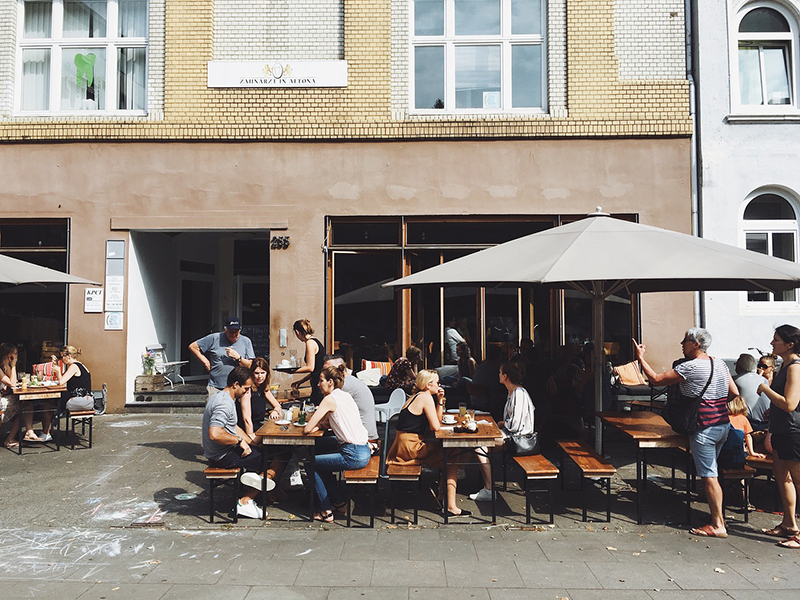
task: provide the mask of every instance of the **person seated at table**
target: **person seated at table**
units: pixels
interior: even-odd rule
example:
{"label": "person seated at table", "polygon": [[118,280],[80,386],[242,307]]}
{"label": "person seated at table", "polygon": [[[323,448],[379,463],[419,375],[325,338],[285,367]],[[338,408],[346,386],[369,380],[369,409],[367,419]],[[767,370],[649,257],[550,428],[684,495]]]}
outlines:
{"label": "person seated at table", "polygon": [[[241,483],[250,488],[238,500],[236,509],[238,515],[251,518],[262,518],[265,512],[253,501],[262,488],[264,478],[258,473],[262,467],[261,449],[248,443],[249,436],[237,425],[236,401],[251,393],[253,382],[252,370],[239,365],[228,374],[226,387],[215,394],[207,401],[202,420],[202,443],[205,455],[211,467],[230,468],[241,468],[246,471],[240,476]],[[271,491],[275,486],[274,480],[268,479],[266,483],[266,492]]]}
{"label": "person seated at table", "polygon": [[[524,364],[517,362],[506,362],[501,365],[499,376],[499,380],[504,386],[508,393],[503,413],[503,420],[497,423],[505,440],[515,436],[524,436],[534,433],[534,405],[527,391],[521,385],[525,372]],[[492,501],[492,483],[489,453],[489,447],[480,447],[475,450],[480,464],[484,487],[477,492],[468,496],[475,501]]]}
{"label": "person seated at table", "polygon": [[740,394],[727,402],[727,407],[731,426],[744,433],[744,446],[748,455],[759,458],[765,458],[764,454],[756,452],[754,448],[752,435],[754,430],[748,418],[748,408],[745,399]]}
{"label": "person seated at table", "polygon": [[[415,385],[416,393],[407,400],[399,414],[396,426],[396,436],[392,446],[387,455],[387,464],[404,465],[424,465],[434,469],[442,469],[444,462],[442,443],[435,439],[427,439],[429,433],[440,430],[445,401],[444,391],[439,384],[439,374],[432,370],[423,370],[418,373]],[[444,511],[448,517],[469,516],[472,512],[458,508],[456,500],[458,464],[454,461],[448,461],[445,477],[446,481],[446,507]],[[442,496],[444,480],[440,480],[439,496]]]}
{"label": "person seated at table", "polygon": [[402,389],[407,395],[411,393],[414,387],[417,373],[419,368],[421,353],[420,349],[414,346],[409,346],[405,352],[405,356],[397,359],[393,364],[389,374],[386,378],[384,385],[388,390]]}
{"label": "person seated at table", "polygon": [[[768,421],[767,412],[770,406],[770,402],[766,395],[757,393],[758,386],[769,381],[765,377],[756,372],[757,361],[751,354],[744,353],[739,356],[735,364],[736,375],[734,380],[747,407],[747,417],[753,429],[757,431],[764,431],[768,429]],[[768,365],[763,357],[758,362],[758,366],[763,370]]]}
{"label": "person seated at table", "polygon": [[345,378],[342,390],[351,396],[356,403],[362,423],[367,431],[369,440],[378,440],[378,435],[376,426],[375,411],[375,403],[373,394],[369,387],[359,379],[347,371],[344,358],[340,355],[334,354],[324,356],[323,368],[330,367],[341,367],[345,368]]}
{"label": "person seated at table", "polygon": [[19,406],[19,399],[11,393],[17,381],[17,374],[16,367],[18,359],[18,350],[15,345],[3,342],[0,346],[0,408],[3,412],[3,423],[11,423],[9,433],[4,443],[5,447],[11,449],[18,448],[19,444],[16,440],[19,424],[18,414]]}
{"label": "person seated at table", "polygon": [[459,388],[465,388],[467,383],[471,383],[477,364],[475,360],[471,355],[471,351],[467,342],[459,342],[456,346],[456,353],[458,357],[457,366],[458,370],[456,376],[448,375],[441,378],[441,384]]}
{"label": "person seated at table", "polygon": [[355,401],[350,395],[342,390],[346,374],[345,365],[329,366],[322,369],[318,386],[324,397],[304,428],[304,433],[308,434],[329,427],[335,435],[331,437],[337,447],[335,451],[316,455],[315,463],[315,487],[319,503],[320,510],[313,515],[314,520],[330,523],[334,520],[333,508],[339,513],[346,512],[346,505],[334,473],[346,470],[361,469],[367,465],[371,457],[367,431],[363,424]]}

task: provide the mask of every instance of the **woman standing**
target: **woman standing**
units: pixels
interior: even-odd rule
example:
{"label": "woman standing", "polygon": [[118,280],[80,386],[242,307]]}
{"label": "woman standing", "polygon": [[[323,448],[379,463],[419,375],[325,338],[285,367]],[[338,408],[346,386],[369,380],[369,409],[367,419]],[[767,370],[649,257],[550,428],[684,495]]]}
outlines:
{"label": "woman standing", "polygon": [[690,445],[697,475],[703,479],[706,497],[710,512],[710,524],[690,530],[692,534],[705,537],[728,537],[722,513],[722,489],[718,480],[718,467],[717,460],[730,428],[727,407],[727,401],[740,394],[723,359],[709,357],[707,351],[712,341],[708,330],[695,327],[687,330],[681,343],[683,355],[687,360],[664,373],[656,373],[644,359],[646,348],[633,340],[636,353],[643,370],[651,384],[661,386],[679,383],[681,394],[693,397],[702,396],[698,416],[698,430],[690,436]]}
{"label": "woman standing", "polygon": [[[423,370],[418,373],[415,386],[417,393],[407,400],[399,414],[396,426],[396,437],[387,457],[387,464],[421,464],[436,469],[442,469],[444,460],[442,443],[437,440],[426,440],[427,435],[440,429],[445,402],[444,391],[440,386],[438,372],[431,370]],[[455,461],[448,461],[446,476],[447,495],[445,512],[448,517],[469,516],[472,512],[458,508],[456,500],[458,466]]]}
{"label": "woman standing", "polygon": [[17,373],[16,368],[18,357],[18,349],[14,344],[4,343],[0,347],[0,408],[3,412],[3,422],[12,422],[9,434],[4,443],[5,447],[11,449],[19,448],[19,444],[16,439],[19,426],[18,411],[18,399],[11,392],[17,381]]}
{"label": "woman standing", "polygon": [[800,493],[800,393],[800,329],[789,325],[782,325],[775,330],[771,344],[774,353],[781,357],[783,361],[781,369],[774,377],[771,384],[762,383],[758,389],[758,393],[764,393],[771,401],[769,424],[773,454],[773,470],[778,486],[783,506],[783,519],[780,524],[764,532],[770,535],[789,538],[778,543],[783,547],[793,549],[800,549],[800,539],[795,515],[796,511],[797,498]]}
{"label": "woman standing", "polygon": [[319,387],[320,374],[322,370],[324,361],[325,350],[322,342],[313,336],[314,331],[308,318],[294,321],[293,330],[297,338],[305,344],[305,354],[304,365],[296,370],[295,374],[307,373],[307,375],[296,381],[291,384],[292,388],[296,390],[300,385],[306,381],[310,381],[311,387],[311,395],[310,400],[314,405],[319,405],[323,397]]}
{"label": "woman standing", "polygon": [[317,455],[315,459],[315,486],[321,511],[313,515],[315,520],[329,523],[334,520],[332,506],[339,513],[345,512],[346,506],[333,473],[345,470],[360,469],[366,466],[370,459],[371,453],[368,443],[368,433],[361,421],[359,410],[352,396],[342,390],[346,373],[344,365],[327,367],[321,370],[319,387],[324,397],[303,430],[307,434],[319,430],[322,419],[327,416],[326,424],[334,432],[339,451]]}

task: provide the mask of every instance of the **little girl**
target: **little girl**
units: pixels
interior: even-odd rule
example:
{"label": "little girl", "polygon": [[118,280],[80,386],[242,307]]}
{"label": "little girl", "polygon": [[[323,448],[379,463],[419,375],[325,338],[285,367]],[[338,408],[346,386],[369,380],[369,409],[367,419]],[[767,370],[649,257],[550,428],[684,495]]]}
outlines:
{"label": "little girl", "polygon": [[764,459],[764,455],[754,451],[752,437],[753,429],[747,417],[747,406],[743,396],[736,396],[727,403],[729,418],[731,426],[744,432],[744,442],[747,455]]}

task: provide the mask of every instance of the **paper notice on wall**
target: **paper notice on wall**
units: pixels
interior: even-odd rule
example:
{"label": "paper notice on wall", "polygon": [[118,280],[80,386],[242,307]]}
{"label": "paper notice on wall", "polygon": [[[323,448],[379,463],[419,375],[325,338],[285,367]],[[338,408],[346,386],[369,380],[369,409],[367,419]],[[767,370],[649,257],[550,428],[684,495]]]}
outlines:
{"label": "paper notice on wall", "polygon": [[123,311],[124,287],[124,276],[106,276],[105,284],[105,311],[110,312]]}
{"label": "paper notice on wall", "polygon": [[105,330],[123,330],[123,312],[105,312]]}
{"label": "paper notice on wall", "polygon": [[85,288],[85,292],[84,313],[103,313],[103,304],[104,292],[103,288]]}

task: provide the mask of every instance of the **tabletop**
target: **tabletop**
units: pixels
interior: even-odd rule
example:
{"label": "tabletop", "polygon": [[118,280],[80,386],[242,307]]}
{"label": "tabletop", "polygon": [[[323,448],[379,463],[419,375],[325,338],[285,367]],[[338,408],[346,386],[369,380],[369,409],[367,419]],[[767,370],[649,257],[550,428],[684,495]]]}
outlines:
{"label": "tabletop", "polygon": [[[500,445],[503,443],[502,433],[493,418],[489,415],[478,415],[474,418],[477,425],[477,432],[457,432],[452,429],[440,429],[435,433],[435,437],[442,441],[443,446],[448,447],[471,447]],[[456,415],[456,427],[463,421],[462,417]]]}
{"label": "tabletop", "polygon": [[642,447],[675,447],[688,444],[687,438],[675,432],[660,415],[647,411],[633,411],[627,412],[607,411],[596,414],[606,424],[613,427],[634,440]]}
{"label": "tabletop", "polygon": [[323,436],[325,432],[320,430],[309,434],[303,434],[303,427],[296,426],[292,424],[284,425],[279,425],[277,421],[268,420],[256,431],[256,435],[261,436],[264,444],[289,445],[303,446],[310,445],[314,445],[315,439]]}
{"label": "tabletop", "polygon": [[12,388],[11,393],[19,398],[19,400],[30,400],[47,399],[60,398],[63,392],[67,391],[66,385],[53,385],[49,386],[37,385],[29,385],[23,390],[21,386]]}

